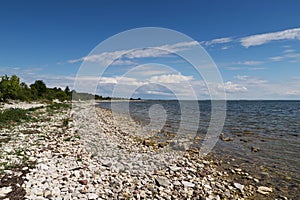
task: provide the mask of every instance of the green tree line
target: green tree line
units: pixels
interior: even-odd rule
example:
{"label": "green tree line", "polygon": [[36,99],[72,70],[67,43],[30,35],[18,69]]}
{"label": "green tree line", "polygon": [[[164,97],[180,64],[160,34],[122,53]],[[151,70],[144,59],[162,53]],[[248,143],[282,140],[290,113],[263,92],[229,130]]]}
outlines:
{"label": "green tree line", "polygon": [[45,83],[41,80],[37,80],[32,84],[28,86],[25,82],[20,82],[20,78],[15,75],[10,76],[5,75],[1,77],[0,84],[0,102],[6,102],[9,100],[31,101],[44,100],[50,100],[57,99],[61,101],[70,100],[73,98],[75,100],[87,100],[94,99],[99,100],[106,99],[110,99],[110,97],[103,98],[102,96],[85,93],[77,93],[75,90],[71,91],[68,86],[63,90],[60,88],[55,87],[53,88],[48,88]]}
{"label": "green tree line", "polygon": [[20,82],[20,78],[18,76],[14,75],[10,77],[6,75],[5,75],[1,77],[0,86],[0,101],[5,102],[8,100],[34,101],[39,100],[49,100],[58,99],[62,101],[67,100],[71,100],[72,94],[68,86],[63,90],[60,88],[47,88],[46,84],[41,80],[37,80],[32,84],[28,86],[25,82]]}

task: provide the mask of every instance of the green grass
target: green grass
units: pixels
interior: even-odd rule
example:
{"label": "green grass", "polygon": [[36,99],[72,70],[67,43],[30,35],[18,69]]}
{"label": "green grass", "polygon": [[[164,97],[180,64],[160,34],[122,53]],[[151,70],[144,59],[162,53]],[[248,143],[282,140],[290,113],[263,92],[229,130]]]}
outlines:
{"label": "green grass", "polygon": [[16,149],[14,153],[14,155],[21,156],[25,155],[24,154],[24,150],[22,149]]}
{"label": "green grass", "polygon": [[76,135],[78,134],[74,135],[75,138],[80,139],[81,138],[80,135]]}
{"label": "green grass", "polygon": [[47,106],[47,110],[52,110],[67,109],[71,109],[71,105],[66,103],[54,103],[52,104],[51,104]]}
{"label": "green grass", "polygon": [[60,110],[71,109],[72,106],[70,104],[64,103],[53,103],[49,105],[46,108],[46,112],[50,115],[52,115],[56,113]]}
{"label": "green grass", "polygon": [[66,141],[71,141],[72,137],[67,137],[62,140]]}
{"label": "green grass", "polygon": [[28,115],[28,111],[23,109],[13,108],[11,108],[6,110],[0,111],[0,127],[6,127],[13,124],[18,123],[19,123],[26,120],[26,121],[31,119],[32,118]]}

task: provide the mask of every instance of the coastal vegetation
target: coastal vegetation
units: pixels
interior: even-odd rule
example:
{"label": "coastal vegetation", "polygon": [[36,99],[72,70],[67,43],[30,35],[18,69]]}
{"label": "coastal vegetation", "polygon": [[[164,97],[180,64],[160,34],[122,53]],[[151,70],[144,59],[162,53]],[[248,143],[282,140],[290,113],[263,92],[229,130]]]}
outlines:
{"label": "coastal vegetation", "polygon": [[10,100],[15,100],[31,102],[32,101],[51,101],[57,99],[60,101],[81,100],[89,100],[93,99],[98,100],[110,100],[112,97],[103,97],[96,94],[91,94],[87,93],[77,92],[74,90],[71,91],[67,85],[64,90],[58,87],[50,88],[47,87],[43,80],[37,80],[32,84],[28,86],[25,82],[21,82],[19,77],[15,75],[10,76],[5,75],[0,78],[0,102],[7,102]]}
{"label": "coastal vegetation", "polygon": [[32,84],[28,86],[25,82],[21,82],[19,77],[15,75],[10,76],[5,75],[1,77],[0,86],[0,101],[2,102],[6,102],[9,100],[31,101],[44,100],[50,100],[57,99],[61,101],[67,100],[71,100],[72,92],[69,88],[68,86],[63,90],[60,88],[55,87],[53,88],[48,88],[45,83],[41,80],[37,80]]}
{"label": "coastal vegetation", "polygon": [[0,111],[0,127],[6,126],[8,124],[12,124],[20,122],[23,120],[29,120],[30,117],[27,114],[28,111],[23,109],[15,108],[11,108],[9,109],[5,109],[7,110]]}

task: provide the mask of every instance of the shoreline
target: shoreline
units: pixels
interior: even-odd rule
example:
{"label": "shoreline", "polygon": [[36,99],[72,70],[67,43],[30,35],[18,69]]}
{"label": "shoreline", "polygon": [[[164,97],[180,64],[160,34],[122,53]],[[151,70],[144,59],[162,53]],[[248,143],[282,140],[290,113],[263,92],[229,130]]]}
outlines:
{"label": "shoreline", "polygon": [[[234,127],[239,127],[232,118],[229,118],[227,127],[224,127],[224,134],[216,144],[213,150],[214,155],[217,159],[222,160],[224,166],[228,161],[229,164],[225,167],[227,171],[231,172],[232,166],[238,166],[254,176],[252,178],[260,179],[260,184],[269,186],[275,189],[275,193],[291,198],[300,199],[299,187],[300,188],[299,176],[297,173],[297,167],[299,170],[299,165],[296,165],[297,161],[297,149],[291,149],[296,143],[296,139],[293,143],[289,143],[290,147],[289,148],[294,155],[293,157],[280,157],[286,154],[283,152],[279,154],[277,150],[282,151],[281,144],[288,145],[287,139],[281,140],[281,136],[276,138],[276,134],[260,135],[261,130],[243,133],[243,130],[247,130],[247,121],[243,120],[245,126],[240,127],[241,132],[230,132],[231,129],[238,130]],[[254,126],[262,128],[262,123],[257,122]],[[133,114],[133,117],[138,121],[144,120],[140,114],[141,120]],[[133,105],[132,110],[134,112],[136,107],[142,107]],[[272,154],[272,150],[276,151],[274,155]],[[278,129],[277,133],[283,134]],[[104,104],[103,108],[107,108],[106,104]],[[293,140],[293,137],[289,137],[289,140]],[[292,162],[286,162],[289,158]],[[267,126],[265,130],[269,130]],[[200,135],[200,143],[202,137]],[[146,104],[145,107],[150,106]],[[145,112],[142,113],[147,116]],[[292,127],[290,130],[293,131]],[[167,127],[167,132],[169,132]]]}
{"label": "shoreline", "polygon": [[[264,199],[285,198],[279,195],[273,188],[262,185],[257,180],[249,179],[249,174],[242,169],[232,166],[236,175],[217,167],[222,165],[222,161],[207,157],[203,158],[186,152],[173,154],[163,146],[158,148],[152,144],[147,144],[141,134],[124,116],[118,116],[122,125],[122,130],[114,122],[111,111],[99,108],[96,109],[100,119],[92,119],[91,115],[93,106],[87,103],[83,103],[71,111],[64,108],[49,112],[46,107],[38,109],[32,113],[40,120],[33,122],[20,124],[8,130],[1,130],[1,138],[9,133],[14,133],[13,142],[2,143],[3,153],[0,160],[16,160],[25,155],[32,165],[10,170],[4,170],[1,176],[2,180],[6,174],[12,174],[13,177],[18,177],[24,181],[18,184],[1,184],[0,198],[13,195],[15,191],[23,191],[23,195],[30,199],[67,196],[73,199],[92,199],[163,198],[184,199],[188,198],[207,199]],[[25,150],[14,156],[13,152],[21,146]],[[75,121],[81,123],[83,130],[74,125]],[[127,162],[114,162],[116,158]],[[153,165],[163,163],[160,167]],[[131,159],[131,166],[127,161]],[[87,147],[92,147],[89,152]],[[245,180],[243,183],[239,180]]]}

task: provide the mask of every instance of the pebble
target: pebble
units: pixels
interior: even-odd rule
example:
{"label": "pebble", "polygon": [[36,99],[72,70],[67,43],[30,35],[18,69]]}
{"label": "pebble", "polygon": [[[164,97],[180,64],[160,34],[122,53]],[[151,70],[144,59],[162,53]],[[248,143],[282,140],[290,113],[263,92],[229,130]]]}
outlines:
{"label": "pebble", "polygon": [[182,184],[186,187],[195,187],[195,184],[192,183],[187,181],[182,181]]}
{"label": "pebble", "polygon": [[78,182],[83,185],[87,185],[88,181],[86,180],[79,180]]}
{"label": "pebble", "polygon": [[252,152],[256,152],[260,151],[260,148],[255,146],[252,146],[251,149]]}
{"label": "pebble", "polygon": [[88,193],[88,199],[91,200],[99,198],[98,197],[98,195],[93,193]]}
{"label": "pebble", "polygon": [[172,183],[174,184],[172,185],[178,186],[182,185],[181,182],[177,181],[176,181]]}
{"label": "pebble", "polygon": [[182,168],[181,167],[173,166],[169,166],[170,170],[173,171],[178,171]]}
{"label": "pebble", "polygon": [[9,193],[13,190],[12,189],[10,185],[9,187],[4,187],[0,188],[0,197],[4,197]]}
{"label": "pebble", "polygon": [[257,190],[257,192],[261,194],[266,195],[272,192],[273,192],[272,188],[271,188],[264,186],[259,186]]}
{"label": "pebble", "polygon": [[157,177],[156,179],[155,177],[155,181],[159,187],[160,186],[168,187],[170,184],[169,180],[165,177]]}
{"label": "pebble", "polygon": [[243,191],[244,189],[244,185],[243,185],[239,183],[234,182],[233,185],[242,192],[245,192]]}

